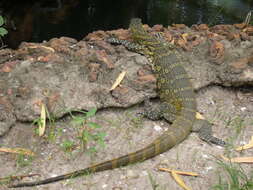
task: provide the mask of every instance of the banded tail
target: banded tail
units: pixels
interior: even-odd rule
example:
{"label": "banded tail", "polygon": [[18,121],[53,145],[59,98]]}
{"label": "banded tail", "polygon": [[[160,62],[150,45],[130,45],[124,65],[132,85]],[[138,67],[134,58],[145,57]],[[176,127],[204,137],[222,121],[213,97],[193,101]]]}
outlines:
{"label": "banded tail", "polygon": [[[152,143],[146,147],[142,149],[137,151],[118,158],[114,159],[94,165],[91,166],[84,169],[79,170],[66,174],[53,177],[46,179],[33,182],[26,182],[12,185],[8,186],[11,188],[24,187],[30,187],[34,186],[43,185],[59,181],[73,178],[81,176],[88,175],[93,173],[116,168],[137,162],[146,160],[166,151],[172,147],[177,144],[185,138],[189,132],[188,132],[187,128],[183,127],[174,128],[172,124],[172,129],[167,131],[163,135],[158,138]],[[186,121],[184,120],[178,120],[177,123],[180,122],[184,123]]]}

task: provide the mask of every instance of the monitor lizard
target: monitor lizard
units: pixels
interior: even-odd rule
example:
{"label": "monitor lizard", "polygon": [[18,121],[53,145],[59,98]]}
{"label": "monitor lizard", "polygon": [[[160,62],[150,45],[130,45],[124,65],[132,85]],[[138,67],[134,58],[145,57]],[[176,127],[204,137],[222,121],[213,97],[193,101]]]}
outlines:
{"label": "monitor lizard", "polygon": [[157,79],[157,84],[158,94],[162,103],[159,109],[155,110],[151,108],[143,114],[153,120],[163,117],[167,121],[172,122],[172,126],[160,136],[144,148],[117,158],[96,164],[76,171],[42,180],[31,182],[27,182],[9,185],[12,188],[34,186],[41,185],[86,175],[93,173],[116,168],[137,162],[147,160],[168,150],[185,139],[190,134],[193,129],[193,125],[196,126],[199,133],[200,138],[208,142],[220,145],[225,145],[224,141],[212,136],[211,128],[212,124],[205,120],[199,119],[195,117],[197,111],[195,94],[190,80],[180,61],[177,51],[173,45],[167,42],[158,36],[151,35],[142,27],[141,19],[135,18],[131,20],[130,26],[131,36],[134,41],[134,43],[114,38],[107,40],[111,43],[122,44],[132,51],[134,51],[148,56],[151,60],[153,71]]}

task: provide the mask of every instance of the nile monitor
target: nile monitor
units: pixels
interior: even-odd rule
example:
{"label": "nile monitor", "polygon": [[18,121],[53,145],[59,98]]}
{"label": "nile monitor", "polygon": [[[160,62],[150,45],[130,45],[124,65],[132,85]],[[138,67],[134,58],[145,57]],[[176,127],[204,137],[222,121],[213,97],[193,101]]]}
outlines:
{"label": "nile monitor", "polygon": [[137,162],[146,160],[166,151],[186,138],[192,130],[192,127],[195,122],[197,126],[203,126],[200,130],[200,138],[206,141],[217,144],[222,145],[225,143],[211,135],[211,124],[204,120],[199,120],[195,118],[196,111],[196,100],[192,85],[186,72],[182,66],[176,52],[170,44],[159,38],[151,35],[146,32],[143,27],[140,19],[132,19],[130,25],[131,34],[135,44],[111,38],[109,42],[122,43],[130,49],[133,49],[138,52],[147,55],[152,58],[152,66],[157,79],[157,83],[158,93],[162,102],[161,108],[158,110],[151,110],[145,113],[146,116],[152,119],[156,119],[162,116],[157,112],[162,113],[163,118],[173,123],[171,127],[155,140],[144,148],[126,155],[107,161],[90,166],[84,169],[38,181],[32,182],[27,182],[11,185],[8,187],[20,187],[41,185],[89,174],[97,172],[116,168]]}

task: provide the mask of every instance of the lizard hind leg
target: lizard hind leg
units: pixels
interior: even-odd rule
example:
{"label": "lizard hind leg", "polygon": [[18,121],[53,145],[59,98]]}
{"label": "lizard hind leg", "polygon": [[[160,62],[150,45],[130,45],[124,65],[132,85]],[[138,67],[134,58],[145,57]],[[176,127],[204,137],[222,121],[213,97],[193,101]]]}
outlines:
{"label": "lizard hind leg", "polygon": [[[156,106],[151,105],[151,103],[149,99],[145,99],[144,104],[145,104],[145,108],[143,112],[139,113],[140,114],[149,119],[154,121],[157,120],[164,119],[170,123],[173,123],[176,117],[177,113],[175,106],[166,102],[167,103],[160,104]],[[197,117],[194,123],[192,131],[198,133],[199,138],[204,141],[211,144],[215,144],[220,146],[224,146],[226,143],[222,140],[218,138],[213,136],[212,128],[212,124],[208,121],[204,119],[197,119]]]}
{"label": "lizard hind leg", "polygon": [[149,119],[154,121],[162,119],[164,119],[168,122],[172,124],[175,119],[176,110],[173,105],[166,103],[160,104],[156,106],[151,105],[151,103],[149,99],[145,99],[144,101],[144,105],[145,105],[144,111],[139,113],[140,114]]}
{"label": "lizard hind leg", "polygon": [[196,119],[195,123],[194,123],[192,131],[195,132],[197,132],[200,139],[209,143],[215,144],[220,146],[224,146],[226,143],[222,140],[218,138],[213,136],[212,127],[213,124],[212,124],[206,120],[202,119]]}

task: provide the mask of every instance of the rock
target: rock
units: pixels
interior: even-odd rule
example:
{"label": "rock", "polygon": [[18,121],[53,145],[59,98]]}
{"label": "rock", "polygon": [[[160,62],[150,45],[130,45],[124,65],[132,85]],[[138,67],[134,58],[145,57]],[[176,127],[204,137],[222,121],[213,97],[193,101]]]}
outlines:
{"label": "rock", "polygon": [[13,113],[13,107],[10,102],[8,98],[6,97],[0,97],[0,137],[4,136],[14,124],[16,120],[16,119]]}
{"label": "rock", "polygon": [[[22,43],[17,51],[4,49],[0,50],[0,56],[6,56],[0,68],[0,81],[4,81],[0,89],[3,97],[9,97],[9,101],[13,108],[7,111],[4,105],[1,115],[5,115],[0,122],[6,122],[1,124],[4,132],[11,126],[16,119],[19,121],[32,121],[40,116],[40,106],[43,102],[54,116],[57,118],[62,116],[67,113],[66,110],[77,109],[82,109],[87,110],[93,107],[99,108],[114,107],[128,107],[143,101],[147,97],[156,97],[156,92],[155,77],[150,70],[147,58],[141,55],[127,51],[125,47],[108,44],[105,40],[111,34],[117,35],[121,39],[128,39],[130,35],[128,30],[121,29],[107,32],[101,31],[94,32],[88,35],[85,39],[78,42],[74,39],[65,37],[51,39],[50,41],[39,44],[31,43]],[[250,26],[242,29],[231,25],[221,25],[213,27],[209,29],[206,25],[200,25],[197,31],[181,25],[176,25],[173,27],[165,28],[157,25],[152,30],[164,31],[165,39],[169,42],[180,46],[185,51],[179,50],[179,60],[186,69],[192,79],[194,87],[198,89],[213,83],[225,84],[227,86],[250,84],[252,83],[252,61],[249,57],[253,50],[253,43],[247,37],[247,41],[240,42],[242,46],[235,46],[233,42],[226,39],[226,33],[232,29],[235,34],[240,34],[246,39],[245,34],[250,35]],[[121,85],[112,92],[108,91],[118,75],[124,70],[128,72]],[[13,93],[8,94],[7,89]],[[150,27],[146,27],[150,32]],[[214,61],[217,65],[212,64]],[[10,55],[17,55],[13,57]]]}

